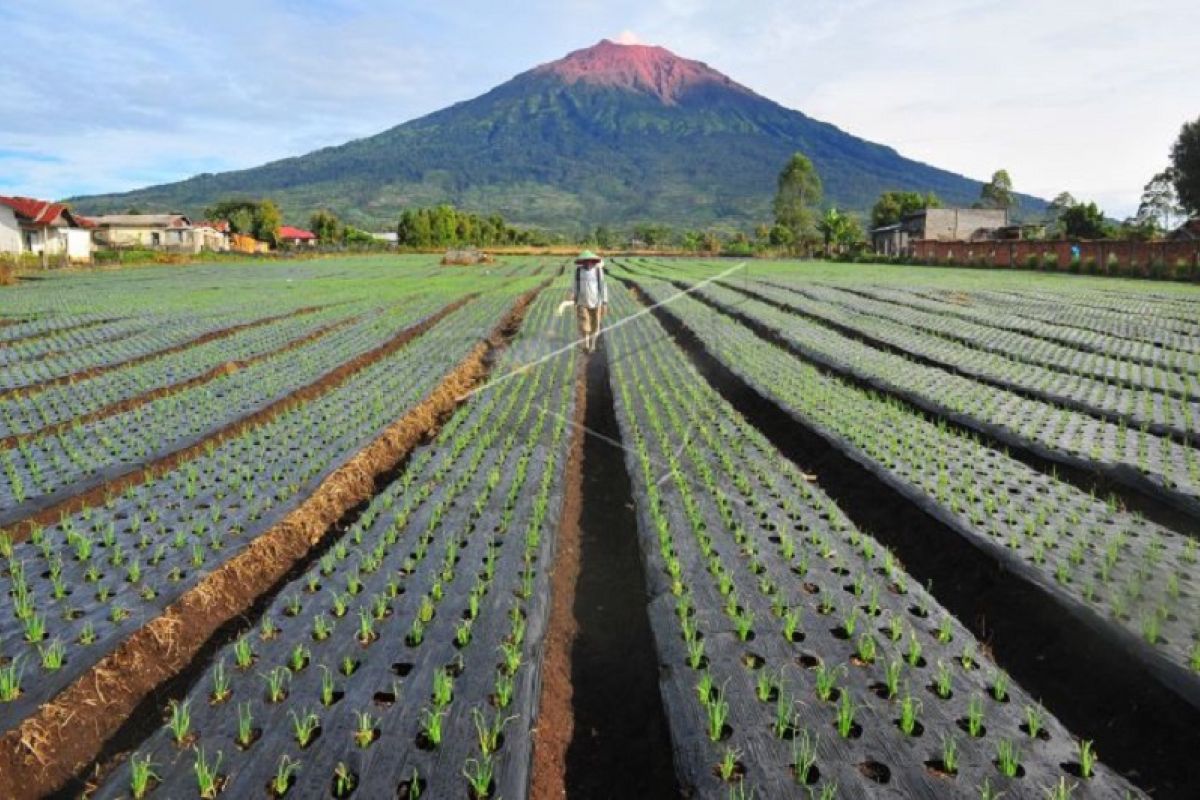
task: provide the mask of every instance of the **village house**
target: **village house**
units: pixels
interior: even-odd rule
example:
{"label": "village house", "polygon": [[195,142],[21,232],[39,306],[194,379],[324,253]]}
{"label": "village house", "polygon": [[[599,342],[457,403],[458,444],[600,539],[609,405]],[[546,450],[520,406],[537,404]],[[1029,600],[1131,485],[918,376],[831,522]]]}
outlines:
{"label": "village house", "polygon": [[284,225],[279,228],[278,235],[278,240],[281,245],[296,247],[297,246],[316,246],[318,238],[315,234],[310,231],[290,226]]}
{"label": "village house", "polygon": [[1170,233],[1167,238],[1172,241],[1200,241],[1200,217],[1189,220],[1184,223],[1178,228]]}
{"label": "village house", "polygon": [[899,223],[872,229],[871,234],[872,246],[876,253],[893,256],[912,254],[912,243],[918,241],[979,241],[996,238],[1000,230],[1009,228],[1008,210],[1003,209],[945,208],[928,208],[904,215]]}
{"label": "village house", "polygon": [[0,196],[0,248],[0,252],[19,255],[23,253],[41,256],[43,262],[53,259],[87,262],[91,257],[90,234],[65,204],[17,196]]}
{"label": "village house", "polygon": [[196,236],[189,218],[181,214],[111,214],[92,217],[91,221],[95,227],[93,235],[97,246],[108,248],[149,248],[185,253],[198,253],[202,248],[202,238]]}
{"label": "village house", "polygon": [[211,221],[203,220],[192,223],[195,238],[199,240],[200,249],[215,252],[226,252],[230,250],[230,226],[228,221],[222,220]]}

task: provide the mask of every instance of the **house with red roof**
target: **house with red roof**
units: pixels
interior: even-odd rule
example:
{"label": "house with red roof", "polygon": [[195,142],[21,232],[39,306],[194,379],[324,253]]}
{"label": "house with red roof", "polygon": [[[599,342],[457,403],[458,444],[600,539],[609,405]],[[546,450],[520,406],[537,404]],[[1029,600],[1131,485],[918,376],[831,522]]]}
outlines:
{"label": "house with red roof", "polygon": [[92,249],[90,232],[65,204],[25,197],[0,195],[0,233],[0,252],[19,254],[27,253],[41,255],[44,261],[52,257],[81,261],[90,261]]}
{"label": "house with red roof", "polygon": [[284,225],[279,228],[278,235],[278,240],[282,245],[293,246],[316,246],[318,238],[313,232],[291,226]]}

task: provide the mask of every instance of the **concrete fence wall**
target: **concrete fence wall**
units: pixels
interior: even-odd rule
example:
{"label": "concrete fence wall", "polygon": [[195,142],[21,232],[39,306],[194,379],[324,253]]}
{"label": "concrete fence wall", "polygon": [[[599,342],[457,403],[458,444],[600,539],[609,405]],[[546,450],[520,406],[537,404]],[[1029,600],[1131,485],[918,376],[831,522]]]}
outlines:
{"label": "concrete fence wall", "polygon": [[[1145,242],[1110,240],[1082,241],[1064,240],[1022,241],[943,242],[924,240],[911,243],[913,259],[930,264],[1032,269],[1049,271],[1133,277],[1170,278],[1180,280],[1200,280],[1200,241],[1159,241]],[[1073,247],[1078,247],[1078,259],[1073,254]]]}

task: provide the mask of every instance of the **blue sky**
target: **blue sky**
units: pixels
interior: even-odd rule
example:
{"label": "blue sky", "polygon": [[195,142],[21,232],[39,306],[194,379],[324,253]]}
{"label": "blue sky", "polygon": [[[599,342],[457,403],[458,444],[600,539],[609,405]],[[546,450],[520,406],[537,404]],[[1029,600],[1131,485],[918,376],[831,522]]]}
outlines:
{"label": "blue sky", "polygon": [[50,197],[133,188],[208,171],[236,169],[361,137],[485,91],[519,72],[606,37],[658,44],[707,63],[772,99],[924,161],[982,179],[1004,165],[1020,190],[1049,197],[1064,189],[1098,202],[1114,217],[1132,213],[1145,180],[1165,165],[1168,150],[1183,122],[1200,116],[1200,4],[1192,0],[1106,4],[1080,0],[923,0],[766,0],[752,4],[682,0],[651,3],[616,0],[536,0],[506,7],[474,0],[440,4],[375,0],[152,1],[148,0],[61,1],[51,10],[42,0],[4,0],[0,19],[0,192]]}

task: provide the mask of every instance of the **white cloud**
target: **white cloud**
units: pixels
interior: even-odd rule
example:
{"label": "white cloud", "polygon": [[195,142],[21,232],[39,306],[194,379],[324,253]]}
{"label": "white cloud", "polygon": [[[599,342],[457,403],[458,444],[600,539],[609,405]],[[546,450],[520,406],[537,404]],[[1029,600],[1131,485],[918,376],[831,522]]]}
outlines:
{"label": "white cloud", "polygon": [[644,44],[643,40],[633,31],[626,29],[621,32],[615,39],[616,42],[623,45],[637,45]]}

